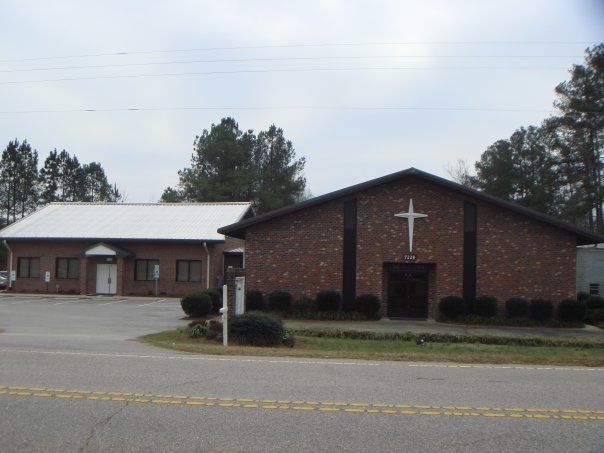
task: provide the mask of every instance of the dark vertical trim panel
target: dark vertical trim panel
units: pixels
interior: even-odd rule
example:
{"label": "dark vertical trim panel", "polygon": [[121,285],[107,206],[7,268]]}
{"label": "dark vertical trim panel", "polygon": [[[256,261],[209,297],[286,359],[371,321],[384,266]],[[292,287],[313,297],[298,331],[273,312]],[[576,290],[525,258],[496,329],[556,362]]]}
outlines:
{"label": "dark vertical trim panel", "polygon": [[356,295],[356,270],[357,266],[356,261],[357,229],[357,200],[354,199],[344,202],[344,216],[343,253],[343,288],[342,292],[343,300],[343,310],[354,310],[354,302]]}
{"label": "dark vertical trim panel", "polygon": [[464,232],[463,255],[463,298],[469,301],[473,301],[476,297],[477,259],[477,206],[473,203],[464,201]]}

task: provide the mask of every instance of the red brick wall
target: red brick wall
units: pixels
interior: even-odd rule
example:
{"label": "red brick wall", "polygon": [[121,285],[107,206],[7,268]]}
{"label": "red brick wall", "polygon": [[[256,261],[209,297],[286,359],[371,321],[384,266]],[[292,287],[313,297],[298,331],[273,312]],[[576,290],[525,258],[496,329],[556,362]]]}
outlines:
{"label": "red brick wall", "polygon": [[[160,259],[160,277],[158,283],[158,292],[163,295],[179,296],[191,291],[206,288],[207,253],[200,243],[111,242],[111,244],[132,252],[135,256],[131,258],[118,259],[114,258],[111,263],[118,263],[118,295],[144,295],[155,294],[155,281],[134,281],[135,259]],[[51,280],[49,287],[50,292],[81,293],[90,294],[96,292],[96,264],[109,262],[103,257],[80,258],[80,280],[56,280],[55,275],[56,257],[73,257],[97,242],[87,242],[13,241],[9,243],[13,251],[14,267],[16,270],[19,257],[40,257],[40,278],[18,278],[14,285],[14,290],[19,292],[46,291],[44,276],[45,271],[51,271]],[[226,243],[207,244],[210,254],[210,287],[216,286],[216,276],[222,276],[223,262],[222,252],[226,249],[240,246],[243,241],[228,239]],[[198,260],[202,261],[201,282],[192,283],[176,281],[176,260]]]}
{"label": "red brick wall", "polygon": [[[406,211],[411,197],[416,212],[428,214],[427,218],[415,220],[414,249],[420,263],[429,264],[430,290],[430,316],[435,317],[437,301],[445,295],[462,295],[463,247],[463,200],[473,201],[478,207],[477,295],[494,295],[502,302],[513,296],[549,298],[556,302],[575,293],[575,236],[563,231],[417,178],[407,179],[368,189],[355,195],[358,201],[357,251],[357,294],[374,293],[385,299],[384,262],[402,262],[402,255],[408,252],[407,220],[393,217],[395,213]],[[259,224],[248,229],[246,235],[246,287],[268,293],[275,290],[288,290],[296,297],[328,289],[342,290],[342,227],[343,198]]]}

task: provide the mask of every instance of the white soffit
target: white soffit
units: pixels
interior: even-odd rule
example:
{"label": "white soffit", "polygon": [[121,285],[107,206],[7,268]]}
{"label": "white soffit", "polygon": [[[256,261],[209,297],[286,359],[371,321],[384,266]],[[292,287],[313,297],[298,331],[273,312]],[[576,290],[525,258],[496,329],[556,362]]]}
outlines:
{"label": "white soffit", "polygon": [[114,250],[104,245],[100,244],[93,247],[87,250],[85,253],[86,256],[116,256],[117,254],[118,253]]}

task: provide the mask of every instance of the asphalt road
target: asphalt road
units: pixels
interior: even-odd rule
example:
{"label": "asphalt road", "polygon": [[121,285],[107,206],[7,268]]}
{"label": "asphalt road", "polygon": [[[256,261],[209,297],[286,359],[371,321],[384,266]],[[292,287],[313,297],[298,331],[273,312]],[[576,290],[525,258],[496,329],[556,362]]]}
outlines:
{"label": "asphalt road", "polygon": [[157,299],[68,299],[0,296],[0,369],[0,451],[332,451],[336,450],[367,451],[604,451],[604,369],[516,366],[483,366],[222,356],[197,356],[154,348],[134,341],[140,335],[185,325],[177,301]]}

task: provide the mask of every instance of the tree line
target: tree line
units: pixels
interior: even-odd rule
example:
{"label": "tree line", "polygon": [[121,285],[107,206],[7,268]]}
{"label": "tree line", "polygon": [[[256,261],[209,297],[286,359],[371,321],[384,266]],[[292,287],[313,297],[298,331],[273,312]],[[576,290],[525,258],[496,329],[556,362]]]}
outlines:
{"label": "tree line", "polygon": [[450,175],[459,182],[496,196],[551,215],[604,234],[604,43],[587,49],[584,64],[574,65],[570,72],[570,79],[561,83],[555,88],[556,98],[554,105],[558,113],[546,119],[538,126],[519,127],[509,138],[498,140],[487,148],[476,163],[474,174],[464,161],[459,161],[455,167],[448,169]]}
{"label": "tree line", "polygon": [[40,206],[52,202],[77,202],[120,201],[122,196],[115,184],[110,184],[101,163],[95,162],[81,164],[75,155],[71,155],[65,150],[58,152],[55,148],[45,159],[43,165],[39,169],[39,154],[26,140],[20,141],[16,139],[10,141],[2,153],[0,161],[0,226],[9,224],[25,216]]}
{"label": "tree line", "polygon": [[230,201],[251,201],[257,214],[280,208],[309,196],[303,174],[306,159],[297,157],[291,141],[286,139],[282,129],[272,124],[267,130],[256,133],[252,130],[242,131],[234,118],[227,117],[222,119],[219,124],[213,124],[194,140],[190,166],[178,172],[179,180],[177,188],[167,187],[161,197],[161,202]]}

